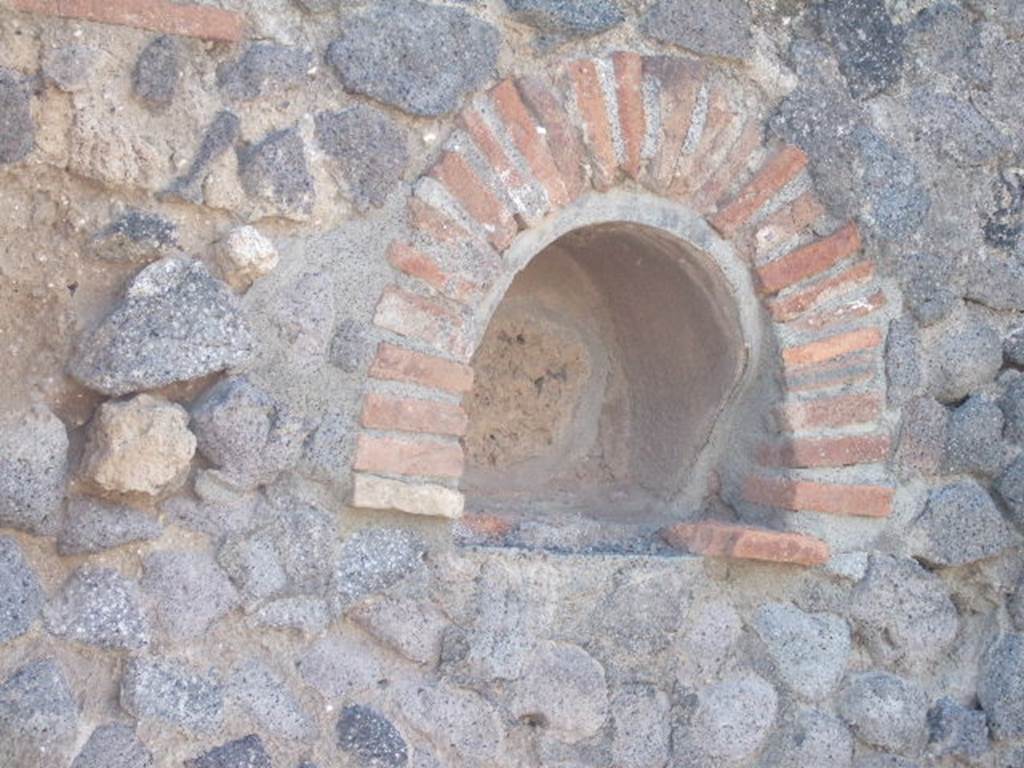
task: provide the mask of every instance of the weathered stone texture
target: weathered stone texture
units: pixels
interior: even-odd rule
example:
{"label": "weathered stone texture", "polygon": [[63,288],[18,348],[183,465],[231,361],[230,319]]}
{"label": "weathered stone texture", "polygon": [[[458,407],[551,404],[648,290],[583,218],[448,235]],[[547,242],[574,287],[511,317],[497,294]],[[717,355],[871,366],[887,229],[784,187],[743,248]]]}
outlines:
{"label": "weathered stone texture", "polygon": [[122,723],[113,723],[96,727],[72,764],[70,768],[152,768],[154,761],[153,755],[139,740],[132,727]]}
{"label": "weathered stone texture", "polygon": [[79,710],[62,669],[53,659],[45,658],[31,661],[16,669],[0,686],[0,764],[29,768],[51,768],[55,755],[61,755],[74,739],[79,715]]}
{"label": "weathered stone texture", "polygon": [[120,704],[127,712],[142,720],[151,720],[180,728],[189,733],[211,732],[221,724],[223,715],[223,690],[219,681],[171,658],[141,656],[126,662],[120,689]]}
{"label": "weathered stone texture", "polygon": [[833,692],[844,674],[851,649],[850,633],[846,622],[838,616],[829,614],[809,614],[791,605],[775,603],[765,606],[758,612],[755,628],[775,662],[781,680],[798,695],[813,700],[825,698]]}
{"label": "weathered stone texture", "polygon": [[70,640],[109,649],[140,650],[149,644],[151,635],[149,623],[144,613],[137,584],[128,580],[116,570],[83,566],[72,573],[59,592],[44,609],[44,622],[49,632]]}
{"label": "weathered stone texture", "polygon": [[27,413],[16,415],[0,424],[0,525],[7,526],[40,534],[53,534],[58,527],[60,506],[63,499],[68,466],[68,436],[64,425],[54,414],[44,407],[38,407]]}
{"label": "weathered stone texture", "polygon": [[44,595],[38,579],[15,540],[7,537],[0,537],[0,646],[27,632],[38,616],[42,608]]}
{"label": "weathered stone texture", "polygon": [[151,107],[159,109],[169,107],[175,98],[182,75],[183,60],[180,42],[173,36],[162,36],[154,39],[141,51],[135,65],[132,82],[136,96]]}
{"label": "weathered stone texture", "polygon": [[858,738],[871,745],[884,749],[914,754],[922,748],[927,739],[926,720],[928,699],[917,683],[885,672],[874,671],[851,675],[840,693],[838,705],[839,712]]}
{"label": "weathered stone texture", "polygon": [[740,0],[721,0],[717,1],[701,0],[659,0],[648,9],[641,22],[641,31],[658,42],[673,44],[701,54],[744,59],[751,53],[751,38],[750,33],[751,17],[748,5]]}
{"label": "weathered stone texture", "polygon": [[11,164],[24,159],[34,148],[36,130],[31,111],[29,82],[21,74],[0,66],[0,164]]}

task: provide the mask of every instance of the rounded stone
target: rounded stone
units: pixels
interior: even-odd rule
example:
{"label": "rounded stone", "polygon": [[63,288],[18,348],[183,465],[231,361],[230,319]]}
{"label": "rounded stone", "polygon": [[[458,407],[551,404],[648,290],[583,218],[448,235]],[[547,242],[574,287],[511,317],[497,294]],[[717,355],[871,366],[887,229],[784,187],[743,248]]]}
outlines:
{"label": "rounded stone", "polygon": [[44,599],[43,591],[35,574],[26,560],[17,542],[10,537],[0,537],[0,646],[28,631],[40,613]]}
{"label": "rounded stone", "polygon": [[238,151],[238,174],[242,187],[251,199],[266,206],[266,212],[300,220],[307,218],[312,211],[316,195],[314,181],[310,173],[304,143],[297,129],[291,128],[272,132],[259,141]]}
{"label": "rounded stone", "polygon": [[184,762],[185,768],[272,768],[271,757],[267,752],[259,735],[251,734],[242,738],[231,741],[214,748],[193,759]]}
{"label": "rounded stone", "polygon": [[988,650],[983,658],[978,685],[978,698],[987,716],[989,727],[995,741],[1024,739],[1024,634],[1010,633],[997,640]]}
{"label": "rounded stone", "polygon": [[943,333],[927,348],[929,392],[941,402],[948,403],[958,401],[994,379],[1003,364],[1002,339],[993,328],[976,320],[957,325]]}
{"label": "rounded stone", "polygon": [[278,264],[279,256],[274,244],[253,226],[241,226],[233,229],[216,245],[215,254],[218,265],[226,282],[236,290],[243,291],[247,289],[258,279],[272,272]]}
{"label": "rounded stone", "polygon": [[173,658],[140,656],[127,660],[120,687],[120,703],[123,709],[140,720],[150,720],[178,727],[189,733],[204,733],[213,731],[221,725],[223,717],[223,690],[218,680],[210,675],[205,675]]}
{"label": "rounded stone", "polygon": [[150,627],[142,608],[137,584],[124,578],[117,570],[84,566],[76,570],[66,581],[58,594],[44,609],[44,621],[48,632],[70,640],[109,649],[139,650],[147,646],[150,640]]}
{"label": "rounded stone", "polygon": [[202,637],[214,623],[239,603],[238,595],[226,575],[206,552],[161,550],[149,553],[143,561],[142,587],[153,603],[156,618],[161,628],[174,640],[187,641]]}
{"label": "rounded stone", "polygon": [[737,763],[752,756],[764,742],[775,719],[778,697],[773,687],[761,677],[751,672],[728,678],[722,682],[704,689],[699,695],[699,704],[691,720],[687,737],[674,747],[678,753],[681,747],[701,755],[707,764],[714,766]]}
{"label": "rounded stone", "polygon": [[954,410],[949,419],[944,454],[945,469],[952,474],[975,473],[983,477],[993,477],[999,473],[1005,463],[1006,452],[1002,439],[1004,424],[1004,415],[998,404],[986,397],[974,395]]}
{"label": "rounded stone", "polygon": [[800,709],[787,715],[777,730],[769,738],[758,764],[759,768],[850,768],[853,752],[853,740],[849,731],[843,722],[831,714],[813,709]]}
{"label": "rounded stone", "polygon": [[873,746],[892,751],[913,753],[923,747],[927,738],[926,721],[928,706],[927,696],[917,683],[885,672],[871,671],[850,676],[839,694],[838,711],[860,740]]}
{"label": "rounded stone", "polygon": [[160,497],[180,487],[187,476],[196,447],[196,437],[188,430],[189,416],[185,409],[161,397],[141,393],[128,401],[103,403],[91,424],[81,471],[83,477],[101,490],[118,495],[139,494],[150,497]]}
{"label": "rounded stone", "polygon": [[379,712],[370,707],[352,704],[344,709],[336,724],[337,746],[344,752],[349,754],[360,768],[401,768],[408,763],[408,749],[405,741],[396,727]]}
{"label": "rounded stone", "polygon": [[752,45],[751,30],[751,13],[747,4],[742,0],[659,0],[650,6],[641,20],[640,29],[644,35],[659,42],[672,44],[702,54],[741,59],[745,58],[751,53]]}
{"label": "rounded stone", "polygon": [[53,659],[45,658],[31,661],[16,669],[0,686],[0,765],[21,768],[52,768],[56,764],[64,764],[59,757],[74,739],[78,720],[78,709],[71,689],[60,666]]}
{"label": "rounded stone", "polygon": [[996,480],[994,488],[1000,498],[1006,506],[1018,527],[1024,527],[1024,456],[1016,458]]}
{"label": "rounded stone", "polygon": [[615,768],[650,768],[668,763],[671,731],[669,721],[670,700],[666,694],[646,685],[634,684],[620,691],[612,698],[611,707],[614,730],[612,752]]}
{"label": "rounded stone", "polygon": [[587,37],[604,32],[622,23],[626,17],[616,0],[506,0],[506,5],[513,18],[535,28],[544,34],[556,37]]}
{"label": "rounded stone", "polygon": [[161,525],[151,514],[125,506],[110,504],[87,498],[75,498],[70,500],[64,522],[57,539],[57,550],[60,555],[93,554],[130,543],[141,542],[159,538],[163,529]]}
{"label": "rounded stone", "polygon": [[173,101],[178,89],[182,74],[182,54],[178,40],[172,36],[166,35],[155,38],[141,51],[135,65],[132,82],[135,95],[150,107],[160,109],[168,107]]}
{"label": "rounded stone", "polygon": [[931,490],[924,512],[914,521],[908,537],[911,553],[926,562],[940,566],[960,566],[993,556],[1020,543],[1020,537],[1003,518],[988,492],[974,481],[963,481]]}

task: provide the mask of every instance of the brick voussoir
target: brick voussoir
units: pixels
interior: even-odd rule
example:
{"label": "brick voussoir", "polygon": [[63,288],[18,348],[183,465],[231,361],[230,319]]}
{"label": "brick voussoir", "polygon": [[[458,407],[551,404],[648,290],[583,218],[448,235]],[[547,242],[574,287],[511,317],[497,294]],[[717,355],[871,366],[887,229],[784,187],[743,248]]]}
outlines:
{"label": "brick voussoir", "polygon": [[593,163],[593,181],[596,188],[606,190],[614,183],[617,175],[618,159],[615,148],[611,126],[611,119],[601,82],[597,62],[590,59],[581,59],[570,62],[567,67],[575,97],[575,101],[583,123],[584,140]]}
{"label": "brick voussoir", "polygon": [[643,59],[639,54],[630,52],[617,52],[612,55],[612,62],[616,83],[616,94],[620,127],[625,153],[622,169],[629,177],[636,179],[640,173],[642,161],[642,153],[646,130],[646,118],[644,106],[643,81]]}
{"label": "brick voussoir", "polygon": [[585,185],[585,164],[584,153],[578,129],[569,118],[562,99],[543,79],[535,75],[526,75],[517,80],[517,89],[524,105],[537,124],[537,133],[543,133],[569,200],[575,199],[582,191]]}
{"label": "brick voussoir", "polygon": [[403,382],[454,394],[465,394],[473,388],[474,372],[470,366],[450,360],[430,355],[385,342],[378,346],[376,355],[369,369],[369,377],[378,380]]}
{"label": "brick voussoir", "polygon": [[752,476],[746,481],[743,491],[744,500],[753,504],[799,512],[810,512],[849,516],[882,518],[891,515],[894,491],[891,487],[880,485],[830,483],[790,478],[773,478],[762,476]]}
{"label": "brick voussoir", "polygon": [[238,13],[202,5],[181,4],[164,0],[12,0],[11,7],[17,11],[84,20],[92,22],[143,29],[155,32],[225,42],[238,42],[244,37],[246,24],[244,16]]}
{"label": "brick voussoir", "polygon": [[513,215],[504,204],[496,192],[480,177],[466,158],[457,152],[447,149],[428,174],[441,183],[452,197],[472,220],[479,224],[487,234],[487,239],[499,250],[505,250],[519,230]]}
{"label": "brick voussoir", "polygon": [[465,434],[468,419],[465,410],[459,405],[442,401],[396,396],[372,392],[365,396],[361,417],[361,425],[367,429],[460,437]]}
{"label": "brick voussoir", "polygon": [[861,261],[843,269],[838,273],[818,280],[807,286],[790,293],[785,293],[768,301],[769,311],[776,322],[785,323],[799,319],[803,314],[816,309],[829,301],[861,287],[874,279],[876,271],[874,263],[870,261]]}
{"label": "brick voussoir", "polygon": [[791,532],[784,532],[713,521],[682,523],[667,527],[660,532],[663,539],[672,546],[690,553],[713,557],[780,563],[787,563],[809,567],[823,564],[829,559],[830,551],[826,543],[809,535]]}
{"label": "brick voussoir", "polygon": [[827,237],[801,247],[758,268],[757,274],[763,294],[771,295],[809,279],[822,274],[838,263],[860,250],[861,244],[859,229],[852,221]]}
{"label": "brick voussoir", "polygon": [[373,474],[433,478],[457,479],[464,473],[464,453],[458,442],[442,442],[438,440],[401,438],[371,434],[364,432],[358,436],[354,470]]}
{"label": "brick voussoir", "polygon": [[711,223],[720,232],[728,236],[735,232],[751,219],[763,206],[803,171],[807,164],[807,155],[796,146],[786,145],[769,157],[761,169],[739,194],[713,217]]}
{"label": "brick voussoir", "polygon": [[778,412],[779,423],[783,430],[796,433],[805,430],[832,429],[877,422],[881,417],[884,405],[884,398],[880,394],[871,392],[818,398],[787,403]]}
{"label": "brick voussoir", "polygon": [[889,435],[882,433],[818,437],[785,438],[774,443],[762,446],[759,452],[759,461],[766,466],[800,468],[821,468],[838,467],[885,462],[891,453],[891,441]]}
{"label": "brick voussoir", "polygon": [[439,351],[459,359],[467,357],[466,322],[464,317],[439,301],[390,285],[382,294],[374,315],[374,324],[378,327],[404,337],[423,341]]}
{"label": "brick voussoir", "polygon": [[660,138],[657,149],[644,175],[644,183],[656,190],[665,190],[672,181],[677,160],[690,128],[695,105],[704,79],[704,66],[696,61],[664,56],[644,57],[644,75],[652,78],[658,84],[658,94],[661,116]]}
{"label": "brick voussoir", "polygon": [[883,334],[881,328],[870,326],[823,337],[813,341],[782,349],[783,364],[788,368],[824,363],[860,351],[880,349],[883,341]]}

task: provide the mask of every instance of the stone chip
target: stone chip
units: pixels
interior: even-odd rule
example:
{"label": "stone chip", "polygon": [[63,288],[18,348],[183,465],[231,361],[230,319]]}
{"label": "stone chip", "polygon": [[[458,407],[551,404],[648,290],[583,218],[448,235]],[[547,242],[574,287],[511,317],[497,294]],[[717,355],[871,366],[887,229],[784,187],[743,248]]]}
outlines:
{"label": "stone chip", "polygon": [[35,146],[35,125],[31,112],[31,95],[27,79],[12,69],[0,67],[0,165],[15,163],[25,158]]}
{"label": "stone chip", "polygon": [[931,490],[925,510],[915,521],[909,535],[911,553],[926,562],[939,566],[960,566],[997,555],[1004,550],[1020,544],[1020,537],[1003,518],[988,493],[974,481],[963,481]]}
{"label": "stone chip", "polygon": [[859,738],[870,745],[898,752],[915,753],[923,747],[927,738],[926,723],[928,700],[925,693],[917,683],[885,672],[870,671],[853,675],[848,679],[839,695],[838,711]]}
{"label": "stone chip", "polygon": [[408,750],[406,742],[394,724],[379,712],[370,707],[359,705],[351,705],[344,708],[336,724],[337,747],[353,758],[358,768],[401,768],[408,763]]}
{"label": "stone chip", "polygon": [[16,669],[0,686],[0,765],[22,768],[52,768],[54,763],[74,739],[78,720],[78,709],[71,690],[62,670],[54,659],[44,658],[31,661]]}
{"label": "stone chip", "polygon": [[173,658],[141,656],[127,661],[120,688],[120,702],[125,711],[142,720],[153,720],[178,727],[189,733],[207,733],[220,726],[223,715],[223,690],[218,680],[210,675],[205,675]]}
{"label": "stone chip", "polygon": [[142,607],[138,586],[113,569],[83,566],[74,571],[44,610],[44,622],[49,632],[69,640],[108,649],[140,650],[150,643],[150,626]]}
{"label": "stone chip", "polygon": [[139,739],[132,727],[122,723],[113,723],[97,727],[93,732],[72,764],[70,768],[151,768],[154,764],[152,754]]}
{"label": "stone chip", "polygon": [[0,537],[0,646],[28,631],[42,610],[44,595],[36,575],[25,558],[19,545],[13,538]]}
{"label": "stone chip", "polygon": [[79,497],[70,500],[64,522],[57,538],[57,550],[60,555],[93,554],[130,543],[141,542],[159,538],[163,529],[161,525],[151,514],[125,506],[105,503],[94,499]]}
{"label": "stone chip", "polygon": [[60,524],[59,516],[68,470],[68,438],[66,428],[59,418],[42,405],[31,410],[0,421],[0,525],[43,535],[54,534]]}

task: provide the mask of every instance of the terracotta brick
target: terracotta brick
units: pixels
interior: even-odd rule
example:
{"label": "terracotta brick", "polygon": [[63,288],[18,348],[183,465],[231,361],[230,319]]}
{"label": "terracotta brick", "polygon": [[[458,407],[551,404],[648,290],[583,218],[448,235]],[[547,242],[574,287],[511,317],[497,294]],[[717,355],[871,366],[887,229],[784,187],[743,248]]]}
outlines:
{"label": "terracotta brick", "polygon": [[568,63],[568,69],[576,97],[576,101],[583,123],[585,141],[593,161],[594,185],[601,190],[607,189],[614,183],[617,173],[618,161],[611,130],[609,113],[596,64],[593,60],[579,60]]}
{"label": "terracotta brick", "polygon": [[361,419],[362,426],[371,429],[445,435],[460,437],[465,434],[467,423],[467,415],[460,405],[438,401],[394,396],[377,393],[368,393],[364,401]]}
{"label": "terracotta brick", "polygon": [[857,384],[870,380],[877,375],[880,366],[878,356],[871,351],[860,351],[821,364],[792,367],[784,367],[783,375],[785,388],[793,392],[810,391]]}
{"label": "terracotta brick", "polygon": [[465,340],[462,335],[463,323],[461,316],[437,301],[394,287],[385,288],[377,307],[374,319],[375,325],[399,335],[424,341],[440,351],[462,358],[468,354]]}
{"label": "terracotta brick", "polygon": [[784,478],[753,477],[748,479],[744,489],[744,499],[751,503],[796,511],[815,512],[840,515],[870,517],[887,517],[891,512],[894,492],[892,488],[874,485],[839,484]]}
{"label": "terracotta brick", "polygon": [[449,243],[466,242],[473,237],[452,218],[419,198],[414,196],[410,198],[407,204],[407,212],[409,224],[412,229],[430,239],[442,244]]}
{"label": "terracotta brick", "polygon": [[465,158],[453,151],[445,151],[438,163],[430,170],[430,175],[442,183],[453,197],[473,220],[479,223],[488,234],[488,241],[500,250],[505,250],[517,233],[518,228],[512,214],[472,168]]}
{"label": "terracotta brick", "polygon": [[245,33],[245,17],[238,13],[201,5],[181,4],[164,0],[12,0],[11,6],[14,10],[136,28],[162,33],[219,41],[236,42],[242,39]]}
{"label": "terracotta brick", "polygon": [[682,523],[663,529],[660,534],[671,546],[692,553],[706,556],[812,566],[821,565],[829,560],[830,550],[826,543],[809,535],[790,532],[782,532],[712,521],[694,523]]}
{"label": "terracotta brick", "polygon": [[456,443],[429,441],[417,441],[398,438],[373,436],[364,433],[359,435],[354,466],[355,471],[394,475],[448,478],[460,478],[464,468],[463,449]]}
{"label": "terracotta brick", "polygon": [[639,54],[628,52],[618,52],[611,56],[616,79],[616,92],[621,135],[624,143],[625,159],[622,167],[625,173],[634,179],[639,176],[641,165],[641,157],[646,131],[646,119],[644,107],[643,82],[643,60]]}
{"label": "terracotta brick", "polygon": [[527,188],[528,183],[507,155],[500,141],[480,113],[470,106],[458,116],[457,122],[470,137],[490,166],[497,178],[501,180],[511,197],[515,198],[515,191]]}
{"label": "terracotta brick", "polygon": [[883,291],[879,290],[866,296],[850,299],[833,306],[827,307],[815,312],[803,315],[798,321],[792,323],[791,327],[800,330],[816,331],[840,323],[869,316],[886,305],[887,300]]}
{"label": "terracotta brick", "polygon": [[491,98],[511,140],[522,155],[534,176],[545,191],[551,206],[556,209],[564,206],[571,198],[544,134],[524,103],[513,80],[506,80],[491,90]]}
{"label": "terracotta brick", "polygon": [[474,538],[487,539],[502,539],[514,530],[515,526],[509,519],[497,515],[477,513],[464,516],[459,523],[459,528],[463,529],[464,534]]}
{"label": "terracotta brick", "polygon": [[352,506],[358,508],[384,510],[397,510],[403,513],[457,519],[462,516],[464,508],[464,497],[460,492],[440,485],[412,482],[381,477],[356,472],[353,476],[353,491]]}
{"label": "terracotta brick", "polygon": [[796,468],[836,467],[885,462],[890,454],[891,442],[889,436],[884,434],[860,434],[823,437],[806,437],[785,439],[774,444],[762,446],[759,459],[765,466],[782,466]]}
{"label": "terracotta brick", "polygon": [[690,128],[694,108],[701,86],[704,73],[703,66],[697,62],[671,57],[658,56],[644,58],[644,74],[653,78],[658,85],[661,118],[660,139],[657,150],[648,167],[646,179],[655,188],[661,190],[666,189],[673,179],[677,160]]}
{"label": "terracotta brick", "polygon": [[736,118],[736,111],[730,102],[728,88],[722,81],[714,81],[710,87],[704,124],[696,146],[691,153],[680,155],[676,163],[673,177],[669,186],[669,193],[676,198],[688,198],[696,185],[696,178],[702,165],[713,151],[722,134]]}
{"label": "terracotta brick", "polygon": [[824,208],[813,193],[809,191],[803,193],[792,201],[766,217],[752,236],[753,251],[757,257],[762,257],[773,252],[790,239],[807,230],[825,214]]}
{"label": "terracotta brick", "polygon": [[773,294],[826,271],[836,264],[860,250],[861,244],[859,230],[855,223],[849,223],[826,238],[801,247],[762,266],[757,269],[761,292],[768,294]]}
{"label": "terracotta brick", "polygon": [[699,211],[705,211],[718,202],[729,188],[745,170],[761,147],[763,129],[760,120],[755,116],[749,116],[740,136],[733,144],[727,154],[691,197],[693,207]]}
{"label": "terracotta brick", "polygon": [[[750,125],[750,120],[741,107],[734,103],[734,95],[724,88],[721,92],[721,104],[710,104],[707,125],[697,152],[691,156],[684,172],[677,168],[677,178],[670,191],[675,196],[689,200],[692,207],[699,208],[699,191],[725,162],[733,148],[744,138],[744,129]],[[760,130],[755,132],[758,140],[748,154],[741,159],[745,164],[749,156],[759,144]]]}
{"label": "terracotta brick", "polygon": [[874,262],[864,261],[853,265],[830,277],[820,280],[798,292],[786,295],[770,300],[768,304],[770,312],[777,322],[787,322],[797,318],[807,311],[825,302],[873,279],[875,275]]}
{"label": "terracotta brick", "polygon": [[410,276],[418,279],[439,290],[443,288],[446,282],[445,276],[439,265],[430,257],[406,243],[399,241],[394,241],[388,246],[386,257],[389,263],[396,269]]}
{"label": "terracotta brick", "polygon": [[761,169],[732,202],[728,203],[712,220],[712,225],[728,237],[746,223],[772,198],[803,171],[807,163],[807,155],[795,146],[785,146],[769,158]]}
{"label": "terracotta brick", "polygon": [[828,397],[788,404],[780,410],[780,422],[783,429],[793,431],[835,428],[876,422],[881,416],[884,401],[879,395],[872,393]]}
{"label": "terracotta brick", "polygon": [[517,89],[525,105],[543,130],[568,198],[573,199],[579,195],[585,186],[584,152],[577,129],[570,119],[561,101],[539,76],[524,76],[517,81]]}
{"label": "terracotta brick", "polygon": [[783,361],[788,366],[812,365],[838,358],[850,353],[880,347],[883,339],[881,330],[872,326],[838,334],[801,345],[782,349]]}
{"label": "terracotta brick", "polygon": [[369,377],[377,379],[406,382],[426,387],[459,394],[467,393],[472,389],[474,377],[473,369],[466,365],[410,350],[387,343],[381,343],[378,347],[376,356],[369,370]]}

